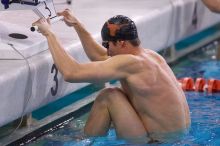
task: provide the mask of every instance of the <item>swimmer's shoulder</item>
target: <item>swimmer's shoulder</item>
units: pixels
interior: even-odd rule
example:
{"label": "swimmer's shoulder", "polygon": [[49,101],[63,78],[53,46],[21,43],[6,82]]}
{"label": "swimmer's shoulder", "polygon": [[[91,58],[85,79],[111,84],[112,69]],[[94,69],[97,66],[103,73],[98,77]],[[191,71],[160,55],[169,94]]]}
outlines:
{"label": "swimmer's shoulder", "polygon": [[145,53],[148,54],[148,57],[151,58],[159,63],[165,63],[166,62],[164,58],[158,53],[152,50],[148,49],[147,50],[146,48]]}
{"label": "swimmer's shoulder", "polygon": [[131,68],[132,72],[138,72],[143,69],[143,68],[145,65],[145,60],[143,59],[144,58],[137,55],[127,54],[123,54],[121,55],[117,55],[112,57],[107,60],[111,61],[111,59],[113,63],[115,62],[117,64],[122,64],[118,66],[121,66],[123,68],[127,68],[129,71]]}
{"label": "swimmer's shoulder", "polygon": [[108,58],[111,60],[112,59],[120,61],[124,61],[133,62],[135,63],[136,61],[136,63],[140,61],[141,61],[141,57],[137,55],[129,54],[121,54],[123,55],[118,55]]}

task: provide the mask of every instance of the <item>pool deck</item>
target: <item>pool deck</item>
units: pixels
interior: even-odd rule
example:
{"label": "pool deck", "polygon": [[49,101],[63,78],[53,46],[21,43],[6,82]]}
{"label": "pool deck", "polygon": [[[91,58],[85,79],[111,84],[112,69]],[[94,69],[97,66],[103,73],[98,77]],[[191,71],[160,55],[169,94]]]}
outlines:
{"label": "pool deck", "polygon": [[[88,85],[88,83],[80,83],[74,84],[66,83],[56,69],[47,45],[45,38],[36,32],[30,32],[31,23],[38,19],[36,15],[30,10],[22,10],[18,11],[5,11],[0,13],[0,42],[1,46],[0,51],[0,90],[1,94],[0,113],[0,127],[12,121],[45,105],[77,90]],[[123,14],[133,19],[137,25],[139,34],[143,47],[152,49],[158,51],[172,45],[182,39],[192,35],[219,22],[220,16],[212,13],[202,4],[200,0],[163,0],[159,1],[151,0],[140,0],[136,1],[128,0],[114,0],[110,1],[106,0],[89,0],[73,1],[72,6],[66,5],[65,1],[57,0],[53,0],[58,12],[66,8],[73,9],[74,13],[91,33],[97,41],[101,42],[100,31],[103,24],[108,18],[118,14]],[[79,39],[76,33],[72,28],[66,27],[63,22],[58,22],[52,26],[55,33],[56,33],[64,47],[70,54],[80,62],[88,62],[89,60],[83,50]],[[18,40],[8,37],[8,34],[16,32],[27,35],[29,39],[23,40]],[[20,52],[16,53],[13,47]]]}

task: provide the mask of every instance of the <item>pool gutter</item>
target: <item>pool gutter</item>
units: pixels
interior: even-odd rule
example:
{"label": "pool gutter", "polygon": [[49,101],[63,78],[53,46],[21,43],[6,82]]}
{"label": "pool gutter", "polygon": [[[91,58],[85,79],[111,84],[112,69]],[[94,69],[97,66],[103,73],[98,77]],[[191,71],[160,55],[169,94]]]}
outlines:
{"label": "pool gutter", "polygon": [[1,140],[0,145],[10,145],[8,146],[23,145],[28,143],[31,141],[33,141],[43,135],[51,131],[53,129],[50,127],[62,126],[62,122],[63,124],[66,120],[68,123],[68,121],[79,117],[84,113],[89,111],[93,102],[95,99],[98,93],[99,92],[96,92],[72,104],[45,118],[39,121],[35,122],[31,125],[28,127],[21,128],[17,130],[9,136],[2,139]]}

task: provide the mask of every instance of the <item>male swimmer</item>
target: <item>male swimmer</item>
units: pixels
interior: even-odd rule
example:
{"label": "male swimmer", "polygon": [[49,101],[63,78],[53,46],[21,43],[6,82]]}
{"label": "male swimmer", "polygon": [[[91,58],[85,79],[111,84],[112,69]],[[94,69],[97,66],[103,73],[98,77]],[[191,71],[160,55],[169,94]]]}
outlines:
{"label": "male swimmer", "polygon": [[118,15],[111,18],[105,22],[101,31],[103,42],[103,46],[99,45],[70,10],[67,9],[57,15],[64,16],[64,20],[67,25],[74,28],[78,34],[85,52],[92,62],[85,63],[79,63],[67,53],[55,34],[51,28],[50,24],[44,19],[40,19],[33,24],[38,26],[40,31],[47,39],[50,51],[56,65],[66,81],[74,83],[81,82],[99,83],[114,80],[119,80],[122,87],[105,88],[100,92],[95,101],[84,129],[85,134],[89,136],[102,136],[106,134],[110,128],[111,122],[114,126],[118,137],[126,139],[137,139],[144,138],[151,142],[157,141],[164,142],[171,138],[177,137],[182,134],[187,130],[191,123],[190,119],[189,108],[185,96],[172,71],[163,58],[157,53],[149,49],[142,48],[138,35],[137,29],[134,22],[126,16]]}

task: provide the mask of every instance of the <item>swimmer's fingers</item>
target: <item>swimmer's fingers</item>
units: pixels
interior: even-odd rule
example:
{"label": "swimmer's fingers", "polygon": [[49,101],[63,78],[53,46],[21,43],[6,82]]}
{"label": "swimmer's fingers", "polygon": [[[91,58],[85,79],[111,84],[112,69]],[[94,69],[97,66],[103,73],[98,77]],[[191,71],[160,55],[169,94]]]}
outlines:
{"label": "swimmer's fingers", "polygon": [[69,26],[73,26],[78,22],[74,15],[73,14],[69,9],[65,9],[64,11],[60,12],[57,13],[58,16],[63,16],[63,19],[65,23]]}
{"label": "swimmer's fingers", "polygon": [[37,30],[38,32],[43,34],[45,37],[49,32],[50,30],[51,32],[51,28],[49,19],[41,18],[40,19],[33,23],[32,26],[37,26],[38,29]]}

